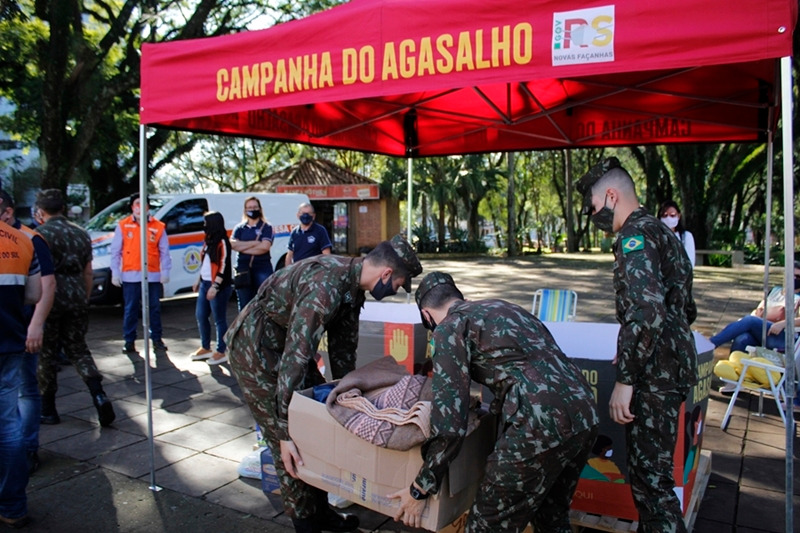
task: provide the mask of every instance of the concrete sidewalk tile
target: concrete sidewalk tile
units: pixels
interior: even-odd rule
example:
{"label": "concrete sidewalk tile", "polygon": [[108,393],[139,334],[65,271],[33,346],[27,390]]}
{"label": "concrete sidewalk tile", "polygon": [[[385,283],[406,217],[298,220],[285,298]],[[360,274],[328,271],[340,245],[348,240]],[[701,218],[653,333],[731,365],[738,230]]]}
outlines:
{"label": "concrete sidewalk tile", "polygon": [[[151,472],[151,447],[149,441],[143,440],[99,456],[88,461],[97,465],[134,478],[145,476]],[[153,455],[155,470],[157,471],[173,463],[180,461],[198,453],[197,451],[167,443],[155,441],[153,445]],[[158,475],[156,471],[156,478],[158,480]]]}
{"label": "concrete sidewalk tile", "polygon": [[712,520],[706,519],[700,516],[699,515],[695,522],[693,531],[697,533],[731,533],[731,522],[719,522]]}
{"label": "concrete sidewalk tile", "polygon": [[740,452],[732,453],[719,452],[715,450],[712,453],[712,470],[709,483],[713,482],[719,484],[727,482],[737,484],[741,474],[743,457]]}
{"label": "concrete sidewalk tile", "polygon": [[240,463],[243,458],[249,454],[254,452],[253,447],[256,443],[255,435],[255,431],[249,431],[239,437],[226,442],[214,447],[206,449],[205,453]]}
{"label": "concrete sidewalk tile", "polygon": [[254,430],[256,423],[249,409],[245,404],[241,406],[207,418],[210,420]]}
{"label": "concrete sidewalk tile", "polygon": [[[119,423],[131,417],[146,413],[147,409],[146,405],[139,404],[123,400],[112,400],[112,404],[116,417],[112,425],[117,428]],[[69,413],[70,416],[86,421],[94,425],[98,425],[98,414],[96,408],[90,404],[90,406],[80,410]]]}
{"label": "concrete sidewalk tile", "polygon": [[[127,399],[133,402],[135,398],[139,398],[144,401],[146,388],[145,380],[134,377],[104,386],[104,390],[111,399]],[[160,387],[153,384],[151,390],[155,390]]]}
{"label": "concrete sidewalk tile", "polygon": [[[154,409],[152,413],[152,418],[153,434],[157,436],[198,422],[201,419],[178,413],[173,413],[160,409]],[[146,410],[146,406],[140,406],[144,412],[120,421],[115,421],[114,426],[118,429],[132,433],[147,436],[148,432],[148,418]]]}
{"label": "concrete sidewalk tile", "polygon": [[170,443],[200,451],[208,450],[227,442],[238,438],[245,434],[250,433],[247,429],[216,422],[205,420],[201,420],[195,423],[158,436],[156,440]]}
{"label": "concrete sidewalk tile", "polygon": [[[785,492],[786,470],[785,458],[776,459],[754,458],[744,456],[742,473],[739,484],[743,487],[749,487],[767,490],[781,491]],[[794,495],[800,495],[800,471],[795,467],[793,479]]]}
{"label": "concrete sidewalk tile", "polygon": [[49,450],[70,457],[81,460],[88,460],[143,440],[143,436],[133,434],[111,428],[101,428],[97,426],[91,430],[69,437],[48,443],[45,447]]}
{"label": "concrete sidewalk tile", "polygon": [[[704,519],[713,522],[721,522],[727,524],[732,524],[735,517],[735,505],[732,503],[736,501],[738,490],[737,483],[717,482],[712,474],[705,492],[697,514],[697,520]],[[695,530],[699,532],[703,532],[706,530],[700,528],[696,525]]]}
{"label": "concrete sidewalk tile", "polygon": [[236,462],[200,453],[174,463],[158,471],[157,485],[171,489],[193,497],[200,497],[234,481],[238,478]]}
{"label": "concrete sidewalk tile", "polygon": [[718,427],[707,424],[703,430],[703,443],[714,442],[713,453],[713,459],[716,460],[717,453],[721,452],[731,454],[738,455],[742,453],[743,445],[744,430],[740,430],[730,429],[723,431]]}
{"label": "concrete sidewalk tile", "polygon": [[[227,383],[221,383],[220,380],[210,374],[206,374],[189,380],[183,380],[175,383],[174,387],[186,390],[192,393],[210,393],[229,388],[233,384]],[[203,362],[202,363],[207,365],[207,363]]]}
{"label": "concrete sidewalk tile", "polygon": [[[780,490],[766,490],[742,485],[740,492],[738,510],[735,525],[738,532],[743,530],[737,528],[751,528],[757,531],[781,532],[785,531],[785,506],[786,502],[784,492]],[[793,496],[793,506],[796,511],[800,507],[800,497]]]}
{"label": "concrete sidewalk tile", "polygon": [[40,447],[46,447],[47,444],[59,441],[85,432],[92,431],[97,428],[97,424],[93,423],[67,415],[61,416],[61,420],[60,424],[54,425],[41,425],[39,436]]}
{"label": "concrete sidewalk tile", "polygon": [[93,406],[92,399],[88,391],[85,387],[84,390],[56,396],[56,409],[59,415],[70,414]]}
{"label": "concrete sidewalk tile", "polygon": [[203,394],[169,406],[167,410],[172,413],[181,413],[199,418],[207,419],[236,408],[241,407],[242,402],[234,397],[233,399],[220,397],[209,394]]}
{"label": "concrete sidewalk tile", "polygon": [[[185,389],[176,388],[174,385],[160,385],[158,386],[152,385],[151,399],[154,409],[166,409],[170,410],[172,406],[193,398],[200,394],[193,394]],[[134,403],[138,403],[143,405],[147,405],[147,397],[145,393],[139,395],[126,397],[126,400]]]}
{"label": "concrete sidewalk tile", "polygon": [[205,499],[211,502],[265,519],[272,519],[283,513],[283,508],[275,509],[265,495],[261,489],[260,481],[238,477],[238,479],[206,494]]}
{"label": "concrete sidewalk tile", "polygon": [[[786,456],[785,439],[780,435],[770,435],[774,438],[766,438],[769,434],[752,435],[749,431],[744,446],[744,457],[751,460],[766,459],[785,460]],[[797,438],[793,446],[798,447]]]}

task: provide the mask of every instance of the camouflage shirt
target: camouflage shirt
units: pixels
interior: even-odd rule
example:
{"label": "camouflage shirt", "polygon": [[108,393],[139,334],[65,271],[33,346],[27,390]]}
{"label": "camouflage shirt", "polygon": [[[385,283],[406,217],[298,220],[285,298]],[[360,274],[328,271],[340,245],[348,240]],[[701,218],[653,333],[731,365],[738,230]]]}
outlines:
{"label": "camouflage shirt", "polygon": [[92,249],[90,236],[83,228],[69,221],[63,216],[53,216],[44,223],[36,228],[48,244],[51,252],[55,272],[56,290],[54,301],[54,308],[68,309],[88,305],[87,288],[84,273],[85,266],[92,261]]}
{"label": "camouflage shirt", "polygon": [[[262,357],[265,372],[275,371],[270,366],[278,364],[277,386],[278,426],[276,432],[281,440],[288,440],[288,407],[292,393],[302,387],[309,361],[315,355],[324,332],[328,333],[328,351],[333,379],[339,379],[355,368],[360,313],[365,300],[365,293],[359,287],[363,259],[328,255],[320,255],[293,264],[276,272],[263,283],[256,296],[242,311],[228,330],[227,340],[231,349],[237,349],[237,343],[249,341],[281,354],[280,362],[271,362]],[[237,333],[251,314],[260,339],[241,339]]]}
{"label": "camouflage shirt", "polygon": [[518,430],[506,443],[510,452],[529,457],[559,445],[574,435],[591,428],[599,423],[593,394],[581,372],[561,350],[543,323],[519,306],[500,300],[459,301],[450,308],[446,317],[433,332],[433,400],[431,420],[431,437],[422,445],[424,462],[416,481],[425,492],[437,492],[449,464],[457,455],[467,431],[471,380],[487,386],[502,405],[500,409],[501,427],[515,426]]}
{"label": "camouflage shirt", "polygon": [[617,381],[651,392],[675,390],[685,392],[697,382],[697,353],[690,325],[698,315],[692,294],[692,267],[682,244],[668,227],[640,208],[631,214],[620,229],[615,244],[614,285],[616,296],[616,313],[620,328],[617,345]]}

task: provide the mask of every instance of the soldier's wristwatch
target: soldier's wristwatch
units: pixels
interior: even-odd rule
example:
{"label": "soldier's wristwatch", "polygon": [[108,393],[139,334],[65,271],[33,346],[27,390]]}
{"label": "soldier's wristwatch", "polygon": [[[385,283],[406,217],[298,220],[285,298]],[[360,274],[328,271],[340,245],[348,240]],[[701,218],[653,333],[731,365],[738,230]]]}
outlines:
{"label": "soldier's wristwatch", "polygon": [[414,500],[424,500],[428,498],[429,497],[429,493],[424,493],[422,492],[412,483],[410,487],[410,494]]}

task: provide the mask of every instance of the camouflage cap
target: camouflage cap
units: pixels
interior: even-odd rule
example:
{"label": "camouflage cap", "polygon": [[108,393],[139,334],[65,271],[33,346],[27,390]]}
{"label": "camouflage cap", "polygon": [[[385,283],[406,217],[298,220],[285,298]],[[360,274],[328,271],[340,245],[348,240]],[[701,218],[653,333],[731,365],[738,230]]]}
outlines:
{"label": "camouflage cap", "polygon": [[430,290],[439,285],[444,284],[449,284],[455,286],[455,283],[452,277],[447,273],[435,271],[428,274],[423,278],[415,293],[415,299],[418,306],[419,307],[422,300]]}
{"label": "camouflage cap", "polygon": [[595,164],[592,168],[581,177],[576,184],[576,188],[580,194],[584,196],[583,213],[591,213],[592,209],[591,202],[591,195],[592,188],[596,182],[600,180],[607,172],[615,168],[621,168],[621,164],[617,158],[612,156],[604,159]]}
{"label": "camouflage cap", "polygon": [[410,293],[411,285],[411,279],[421,273],[423,269],[413,248],[402,234],[396,234],[389,242],[392,248],[404,263],[409,275],[405,281],[403,287],[407,293]]}

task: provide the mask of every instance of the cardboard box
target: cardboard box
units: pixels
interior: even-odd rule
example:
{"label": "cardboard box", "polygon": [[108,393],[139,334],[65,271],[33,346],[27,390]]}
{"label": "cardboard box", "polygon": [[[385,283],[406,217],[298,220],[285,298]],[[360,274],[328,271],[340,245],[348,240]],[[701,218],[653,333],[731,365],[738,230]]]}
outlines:
{"label": "cardboard box", "polygon": [[[615,355],[619,326],[615,324],[561,322],[546,324],[561,348],[581,369],[594,391],[600,419],[600,434],[610,441],[610,447],[591,455],[589,463],[583,472],[570,509],[631,520],[638,519],[627,478],[626,451],[624,426],[615,423],[610,419],[607,408],[616,378],[616,368],[611,362]],[[702,443],[702,435],[713,367],[713,345],[699,333],[694,332],[698,355],[699,382],[692,390],[681,408],[678,423],[679,432],[673,459],[675,489],[685,515],[688,510],[695,484]],[[611,457],[604,457],[603,451],[611,449]]]}
{"label": "cardboard box", "polygon": [[[415,304],[387,303],[367,301],[360,315],[357,367],[361,367],[385,356],[392,356],[412,374],[427,373],[426,361],[429,357],[428,350],[428,331],[422,326],[419,311]],[[323,365],[327,366],[327,332],[321,341],[318,351],[324,361]],[[328,380],[332,379],[330,373],[323,372]]]}
{"label": "cardboard box", "polygon": [[[351,433],[330,416],[325,405],[313,399],[309,390],[294,393],[289,408],[289,432],[305,463],[298,469],[300,478],[307,483],[392,518],[399,507],[399,500],[387,498],[387,495],[409,487],[423,464],[419,445],[405,452],[378,447]],[[482,476],[486,458],[494,446],[495,421],[493,416],[485,415],[476,429],[468,435],[458,456],[451,465],[438,494],[430,496],[421,527],[435,532],[457,519],[472,503]]]}

